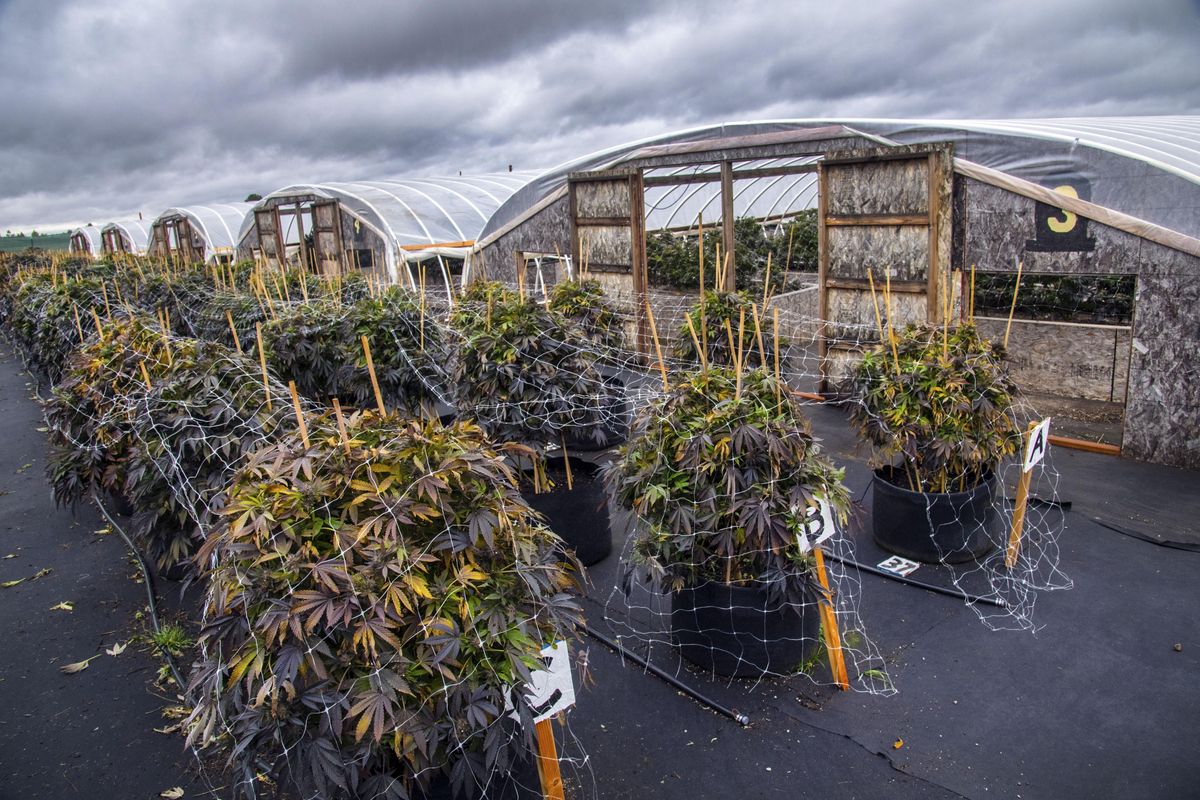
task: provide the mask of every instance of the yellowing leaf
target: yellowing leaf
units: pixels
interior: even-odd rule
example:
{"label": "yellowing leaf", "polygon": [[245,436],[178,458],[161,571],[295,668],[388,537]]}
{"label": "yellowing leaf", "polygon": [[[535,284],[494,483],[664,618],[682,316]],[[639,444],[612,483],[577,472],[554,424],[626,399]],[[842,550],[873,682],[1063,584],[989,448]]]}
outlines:
{"label": "yellowing leaf", "polygon": [[160,797],[170,800],[177,800],[183,797],[185,793],[182,787],[177,786],[160,792]]}
{"label": "yellowing leaf", "polygon": [[87,669],[91,660],[93,660],[100,656],[98,654],[82,661],[72,663],[60,667],[60,671],[65,674],[75,674]]}
{"label": "yellowing leaf", "polygon": [[898,738],[893,744],[893,749],[898,749],[902,748],[904,744],[904,740],[902,738]]}
{"label": "yellowing leaf", "polygon": [[61,610],[71,612],[74,610],[73,603],[70,601],[62,601],[55,605],[48,610]]}
{"label": "yellowing leaf", "polygon": [[118,656],[127,648],[127,643],[116,643],[113,647],[105,649],[105,653],[111,656]]}

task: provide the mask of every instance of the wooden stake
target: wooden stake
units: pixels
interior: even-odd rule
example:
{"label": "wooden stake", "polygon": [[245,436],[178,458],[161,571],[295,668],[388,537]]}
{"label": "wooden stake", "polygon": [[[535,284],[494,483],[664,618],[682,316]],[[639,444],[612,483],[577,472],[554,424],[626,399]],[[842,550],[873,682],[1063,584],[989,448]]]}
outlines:
{"label": "wooden stake", "polygon": [[765,311],[770,298],[770,282],[772,263],[772,254],[768,253],[762,302],[762,307]]}
{"label": "wooden stake", "polygon": [[419,343],[420,351],[424,353],[425,347],[425,320],[426,298],[426,275],[424,262],[421,262],[419,266],[420,281],[419,294]]}
{"label": "wooden stake", "polygon": [[739,323],[735,364],[736,375],[735,394],[735,399],[740,400],[741,392],[743,381],[744,347],[745,307],[744,306],[739,309]]}
{"label": "wooden stake", "polygon": [[362,347],[365,354],[366,364],[380,415],[386,415],[386,409],[379,384],[376,375],[369,343],[366,336],[362,335],[360,338]]}
{"label": "wooden stake", "polygon": [[896,373],[900,374],[900,369],[897,344],[893,322],[892,304],[890,288],[890,270],[885,270],[885,300],[887,316],[887,336],[890,343],[893,355]]}
{"label": "wooden stake", "polygon": [[152,383],[144,361],[139,361],[139,367],[144,381],[146,385],[147,390],[152,390]]}
{"label": "wooden stake", "polygon": [[705,351],[701,348],[701,344],[697,336],[694,324],[692,321],[690,314],[684,314],[690,334],[697,351],[699,359],[703,372],[707,373],[707,361]]}
{"label": "wooden stake", "polygon": [[255,322],[256,341],[261,369],[264,392],[266,406],[268,411],[272,411],[272,404],[269,380],[269,374],[267,368],[265,352],[260,322]]}
{"label": "wooden stake", "polygon": [[760,367],[765,371],[767,365],[767,361],[761,327],[761,320],[757,304],[752,304],[752,311],[756,337],[760,356]]}
{"label": "wooden stake", "polygon": [[817,576],[827,603],[819,603],[823,623],[822,628],[827,652],[829,656],[831,671],[835,685],[842,690],[849,690],[849,684],[843,650],[841,646],[836,614],[832,604],[833,600],[822,551],[819,546],[813,549],[817,571]]}
{"label": "wooden stake", "polygon": [[538,746],[537,763],[543,794],[545,800],[564,800],[565,796],[551,719],[548,718],[537,723],[535,727]]}
{"label": "wooden stake", "polygon": [[92,315],[98,336],[103,336],[103,328],[99,317],[94,307],[91,307],[90,311]]}
{"label": "wooden stake", "polygon": [[971,267],[970,284],[969,313],[968,318],[970,322],[974,322],[975,289],[975,277],[976,267],[973,263]]}
{"label": "wooden stake", "polygon": [[1008,543],[1005,562],[1006,568],[1011,569],[1015,566],[1019,553],[1028,499],[1028,494],[1032,470],[1025,470],[1025,455],[1029,445],[1030,436],[1040,423],[1032,420],[1028,425],[1023,437],[1020,453],[1020,461],[1021,473],[1019,478],[1013,516],[1012,526]]}
{"label": "wooden stake", "polygon": [[332,404],[334,411],[341,442],[347,455],[351,455],[351,448],[343,414],[339,399],[336,397],[332,397]]}
{"label": "wooden stake", "polygon": [[[106,318],[111,319],[111,310],[108,295],[106,288],[106,284],[102,282],[101,286],[104,303],[106,311]],[[1015,305],[1015,298],[1014,303]]]}
{"label": "wooden stake", "polygon": [[1018,267],[1014,292],[1007,321],[1003,345],[1007,350],[1011,327],[1020,288],[1023,266],[1023,262],[1018,260]]}
{"label": "wooden stake", "polygon": [[781,400],[781,391],[782,385],[781,378],[779,334],[779,310],[777,307],[772,309],[773,313],[773,338],[774,360],[774,367],[777,403]]}
{"label": "wooden stake", "polygon": [[294,380],[289,381],[289,389],[293,404],[294,411],[298,424],[298,429],[305,448],[309,449],[311,445],[299,397]]}
{"label": "wooden stake", "polygon": [[565,434],[560,434],[562,453],[564,461],[564,467],[568,490],[573,490],[573,475],[570,462]]}
{"label": "wooden stake", "polygon": [[232,318],[231,310],[226,309],[226,314],[228,325],[232,335],[236,351],[240,354],[242,354],[242,350],[239,337]]}
{"label": "wooden stake", "polygon": [[75,302],[72,302],[72,306],[75,324],[81,345],[85,341],[85,337],[82,328],[77,305]]}
{"label": "wooden stake", "polygon": [[660,342],[657,332],[655,319],[653,313],[649,300],[646,300],[645,306],[658,362],[658,365],[661,375],[664,393],[670,390],[668,375],[664,360]]}

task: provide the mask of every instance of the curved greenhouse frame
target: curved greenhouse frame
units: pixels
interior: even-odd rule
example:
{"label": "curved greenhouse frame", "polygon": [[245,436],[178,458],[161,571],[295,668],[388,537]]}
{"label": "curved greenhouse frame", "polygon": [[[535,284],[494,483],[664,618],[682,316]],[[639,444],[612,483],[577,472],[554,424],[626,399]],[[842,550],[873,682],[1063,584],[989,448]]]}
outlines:
{"label": "curved greenhouse frame", "polygon": [[246,217],[253,207],[253,203],[218,203],[169,208],[158,215],[151,225],[149,251],[160,257],[180,259],[187,263],[206,263],[217,260],[233,260],[236,253],[237,238]]}
{"label": "curved greenhouse frame", "polygon": [[468,176],[420,178],[290,185],[275,191],[260,200],[245,218],[238,239],[238,252],[244,257],[306,262],[323,271],[355,269],[385,271],[391,280],[404,280],[414,286],[417,279],[412,264],[431,259],[437,261],[444,283],[453,281],[448,260],[467,259],[478,235],[498,208],[538,173],[510,172]]}
{"label": "curved greenhouse frame", "polygon": [[104,225],[101,230],[102,249],[104,254],[128,253],[134,255],[141,256],[147,254],[149,241],[149,224],[142,219],[110,222]]}
{"label": "curved greenhouse frame", "polygon": [[86,255],[96,259],[100,258],[102,254],[102,242],[100,229],[93,225],[89,225],[75,229],[70,232],[70,252],[77,254]]}

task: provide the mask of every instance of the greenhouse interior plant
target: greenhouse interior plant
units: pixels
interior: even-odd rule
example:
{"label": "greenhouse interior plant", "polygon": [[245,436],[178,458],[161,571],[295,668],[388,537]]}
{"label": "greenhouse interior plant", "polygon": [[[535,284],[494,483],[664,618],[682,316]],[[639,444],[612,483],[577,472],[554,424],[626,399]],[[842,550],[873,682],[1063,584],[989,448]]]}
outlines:
{"label": "greenhouse interior plant", "polygon": [[[607,557],[612,548],[607,501],[596,468],[573,453],[610,446],[615,438],[611,422],[612,407],[619,405],[618,388],[604,380],[595,365],[595,354],[575,343],[570,327],[542,304],[492,284],[477,282],[464,293],[450,319],[461,340],[454,372],[459,415],[474,417],[494,440],[520,442],[537,449],[537,458],[526,465],[531,489],[525,494],[530,504],[547,516],[550,525],[577,554],[586,566]],[[545,452],[562,448],[566,453]]]}
{"label": "greenhouse interior plant", "polygon": [[778,350],[782,368],[786,366],[786,338],[775,336],[774,325],[767,323],[763,316],[763,308],[744,291],[724,292],[708,290],[687,313],[677,335],[673,354],[678,358],[701,364],[701,351],[707,364],[732,367],[739,352],[744,367],[772,367]]}
{"label": "greenhouse interior plant", "polygon": [[638,415],[634,435],[606,470],[605,480],[615,501],[635,514],[637,526],[623,582],[627,596],[638,578],[653,591],[667,591],[671,598],[671,626],[682,657],[720,675],[758,677],[767,673],[788,674],[808,663],[819,650],[821,591],[815,571],[815,557],[802,545],[803,535],[812,531],[810,512],[824,502],[838,521],[844,523],[850,504],[842,473],[822,453],[795,399],[766,371],[752,370],[740,377],[730,368],[716,367],[679,376],[668,393]]}
{"label": "greenhouse interior plant", "polygon": [[187,722],[191,744],[226,746],[243,793],[251,794],[260,774],[292,786],[304,797],[508,797],[503,786],[533,751],[533,711],[520,688],[528,683],[543,647],[568,636],[580,619],[573,568],[560,562],[555,534],[539,523],[519,493],[506,453],[528,454],[521,444],[495,448],[473,422],[441,423],[366,410],[343,418],[332,412],[307,418],[307,442],[297,435],[253,452],[232,482],[222,524],[197,556],[211,582],[191,691],[198,700]]}
{"label": "greenhouse interior plant", "polygon": [[872,463],[876,467],[873,494],[873,529],[875,541],[887,551],[926,563],[961,563],[983,556],[997,545],[996,472],[1002,461],[1018,451],[1022,435],[1012,407],[1016,387],[1008,373],[1003,347],[981,337],[972,323],[951,327],[911,324],[895,334],[894,348],[888,339],[864,354],[851,379],[851,423],[872,450]]}

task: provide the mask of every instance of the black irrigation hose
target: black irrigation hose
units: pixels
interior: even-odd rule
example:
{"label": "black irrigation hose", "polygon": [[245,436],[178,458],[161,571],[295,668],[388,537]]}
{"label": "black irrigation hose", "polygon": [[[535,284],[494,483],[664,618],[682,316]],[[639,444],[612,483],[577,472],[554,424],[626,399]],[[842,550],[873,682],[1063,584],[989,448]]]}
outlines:
{"label": "black irrigation hose", "polygon": [[852,559],[844,558],[833,553],[825,553],[825,557],[847,566],[852,566],[860,570],[929,591],[965,600],[969,603],[982,603],[1002,608],[1007,607],[1007,603],[1002,599],[973,595],[963,591],[940,586],[893,573]]}
{"label": "black irrigation hose", "polygon": [[[123,529],[108,511],[93,487],[91,493],[91,498],[111,527],[119,534],[135,557],[142,573],[144,585],[147,591],[148,607],[152,624],[156,633],[160,631],[161,626],[156,603],[153,577],[147,566],[141,553]],[[167,648],[159,644],[158,646],[181,692],[187,692],[187,685],[183,680],[173,656]]]}
{"label": "black irrigation hose", "polygon": [[721,704],[707,697],[669,673],[651,663],[645,658],[624,647],[619,643],[590,628],[586,625],[580,623],[579,627],[584,633],[618,653],[623,657],[631,660],[677,689],[703,705],[745,726],[751,724],[748,716],[732,711]]}
{"label": "black irrigation hose", "polygon": [[1092,517],[1091,521],[1106,529],[1127,537],[1166,548],[1190,552],[1200,552],[1200,543],[1169,540],[1160,540],[1146,534],[1126,529],[1104,521],[1098,517]]}

